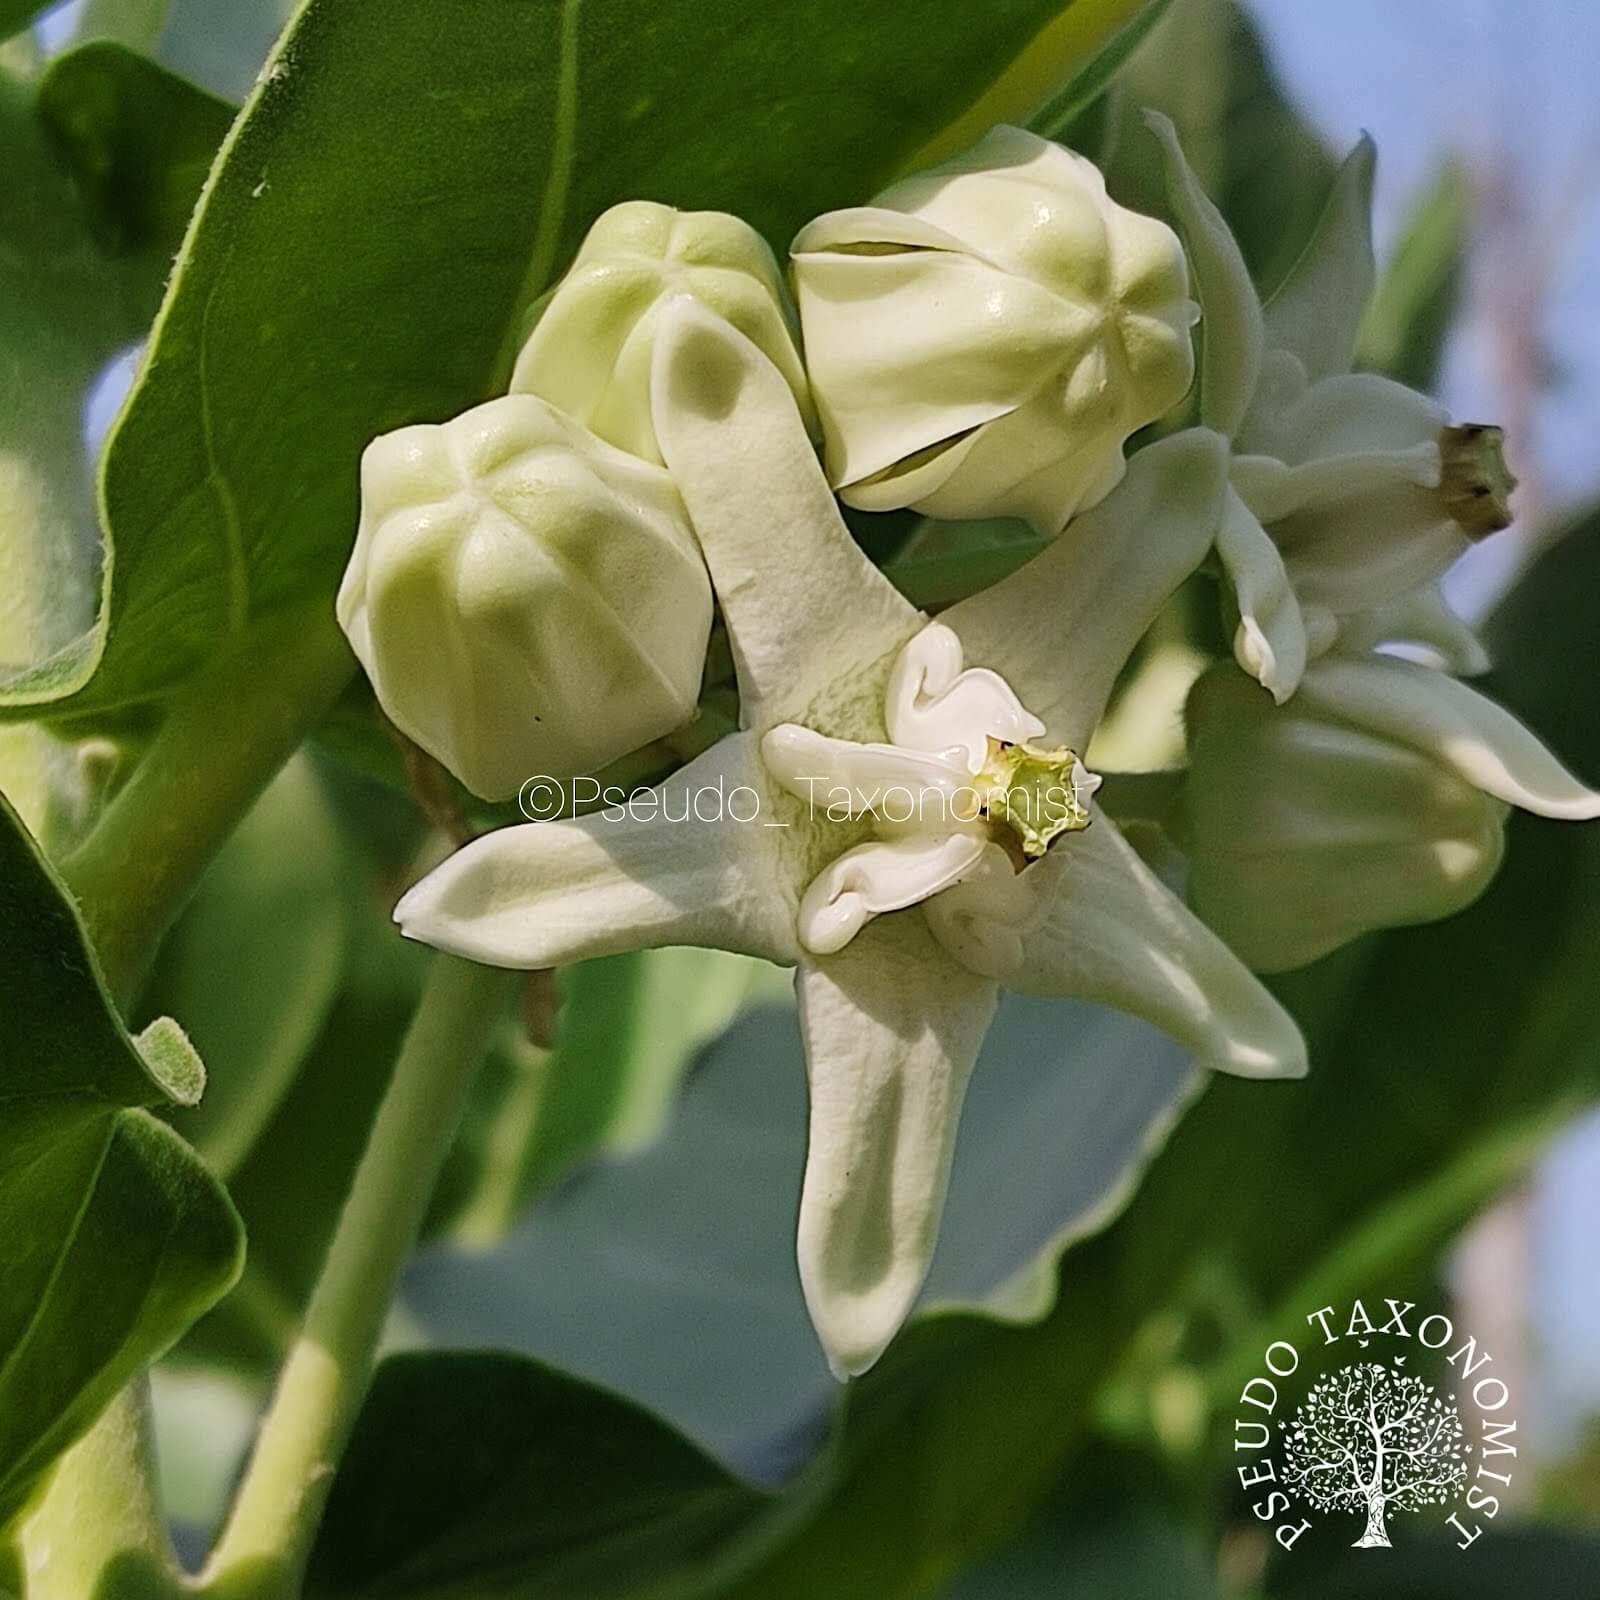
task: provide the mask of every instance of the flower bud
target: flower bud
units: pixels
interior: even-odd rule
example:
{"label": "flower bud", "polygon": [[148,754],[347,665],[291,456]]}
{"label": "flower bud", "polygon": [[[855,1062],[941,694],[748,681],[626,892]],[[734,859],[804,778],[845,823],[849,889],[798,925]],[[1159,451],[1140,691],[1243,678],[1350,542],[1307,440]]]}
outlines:
{"label": "flower bud", "polygon": [[570,269],[545,302],[516,362],[509,389],[549,399],[612,445],[658,464],[662,461],[650,412],[650,374],[656,327],[662,305],[687,292],[754,342],[784,376],[810,429],[813,417],[805,373],[798,353],[776,260],[766,242],[742,220],[721,212],[684,212],[651,201],[634,201],[613,206],[594,222]]}
{"label": "flower bud", "polygon": [[1501,860],[1506,806],[1431,754],[1400,738],[1341,718],[1331,706],[1304,692],[1280,707],[1232,663],[1210,669],[1192,689],[1187,708],[1191,762],[1187,788],[1191,900],[1196,910],[1253,969],[1270,973],[1304,965],[1370,930],[1437,920],[1467,906],[1486,888]]}
{"label": "flower bud", "polygon": [[1164,224],[1113,203],[1098,169],[1085,158],[1020,129],[1000,126],[963,156],[893,185],[868,206],[823,215],[803,229],[792,245],[794,280],[830,479],[848,503],[874,511],[911,505],[935,517],[1019,516],[1048,535],[1110,492],[1124,473],[1123,445],[1129,434],[1172,408],[1187,392],[1195,371],[1187,268],[1178,237]]}
{"label": "flower bud", "polygon": [[441,425],[415,425],[375,439],[362,457],[362,518],[336,612],[384,710],[397,727],[484,799],[508,799],[530,775],[589,772],[689,719],[696,705],[712,612],[710,581],[675,487],[667,471],[612,448],[541,399],[514,394],[485,403]]}

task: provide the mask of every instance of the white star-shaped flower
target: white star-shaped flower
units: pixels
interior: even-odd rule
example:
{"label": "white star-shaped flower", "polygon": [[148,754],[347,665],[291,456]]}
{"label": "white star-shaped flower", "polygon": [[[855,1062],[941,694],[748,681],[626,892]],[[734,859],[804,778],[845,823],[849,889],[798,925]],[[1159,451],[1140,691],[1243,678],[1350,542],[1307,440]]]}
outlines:
{"label": "white star-shaped flower", "polygon": [[[1261,1078],[1304,1073],[1304,1044],[1287,1012],[1143,864],[1107,817],[1081,827],[1093,785],[1069,753],[1085,748],[1119,671],[1157,611],[1210,548],[1225,489],[1225,442],[1200,429],[1140,452],[1121,487],[1024,569],[929,623],[860,552],[843,524],[785,381],[752,343],[704,308],[686,300],[669,307],[658,334],[653,398],[657,435],[704,551],[733,649],[743,725],[650,794],[650,805],[498,830],[462,849],[402,898],[395,915],[407,935],[487,964],[540,969],[632,949],[672,945],[719,947],[794,966],[808,1066],[811,1134],[799,1216],[798,1261],[808,1307],[836,1373],[859,1374],[875,1361],[910,1311],[932,1255],[966,1083],[1004,983],[1027,994],[1089,998],[1152,1021],[1213,1068]],[[1044,832],[1002,849],[993,757],[1031,749],[1059,780]],[[905,818],[886,803],[891,787],[917,803]]]}
{"label": "white star-shaped flower", "polygon": [[1199,421],[1229,437],[1233,452],[1217,551],[1238,615],[1233,647],[1239,664],[1283,703],[1295,692],[1308,662],[1332,648],[1355,652],[1388,641],[1419,644],[1457,672],[1482,672],[1488,663],[1475,637],[1443,601],[1437,581],[1472,540],[1506,525],[1511,481],[1499,456],[1498,429],[1454,425],[1439,402],[1386,377],[1351,371],[1358,328],[1374,282],[1369,206],[1375,150],[1364,138],[1344,163],[1310,243],[1282,286],[1263,307],[1232,233],[1187,166],[1170,120],[1151,112],[1146,118],[1164,148],[1171,203],[1186,240],[1203,313]]}

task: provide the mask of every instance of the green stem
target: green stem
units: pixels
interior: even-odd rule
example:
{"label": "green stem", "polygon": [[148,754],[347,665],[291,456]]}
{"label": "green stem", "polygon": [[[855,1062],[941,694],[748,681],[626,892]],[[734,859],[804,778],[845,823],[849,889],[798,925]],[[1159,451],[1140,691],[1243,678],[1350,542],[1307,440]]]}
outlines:
{"label": "green stem", "polygon": [[298,1593],[332,1478],[366,1390],[396,1281],[417,1235],[440,1167],[454,1137],[466,1095],[513,982],[511,975],[437,955],[343,1211],[298,1339],[289,1355],[232,1511],[201,1586],[219,1600],[292,1600]]}
{"label": "green stem", "polygon": [[21,1538],[28,1600],[80,1600],[116,1596],[134,1600],[177,1600],[184,1587],[165,1534],[156,1479],[147,1377],[138,1378],[113,1400],[91,1430],[71,1448],[56,1467],[45,1496],[23,1526]]}
{"label": "green stem", "polygon": [[256,641],[203,674],[174,702],[131,777],[108,805],[85,840],[60,863],[64,878],[77,896],[112,993],[125,1007],[138,988],[152,954],[215,853],[266,784],[338,693],[353,669],[353,661],[331,615],[318,612],[291,632]]}

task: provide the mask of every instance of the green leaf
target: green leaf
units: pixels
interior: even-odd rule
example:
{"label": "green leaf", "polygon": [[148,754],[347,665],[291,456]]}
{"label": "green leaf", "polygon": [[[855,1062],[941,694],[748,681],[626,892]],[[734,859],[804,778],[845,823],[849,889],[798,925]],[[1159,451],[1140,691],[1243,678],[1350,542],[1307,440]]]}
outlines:
{"label": "green leaf", "polygon": [[1023,1533],[939,1594],[938,1600],[1057,1600],[1064,1595],[1097,1600],[1219,1600],[1215,1563],[1202,1529],[1182,1519],[1172,1505],[1171,1485],[1163,1484],[1158,1466],[1107,1441],[1096,1441],[1094,1473],[1068,1476],[1050,1495]]}
{"label": "green leaf", "polygon": [[619,1398],[520,1357],[491,1353],[439,1353],[393,1356],[380,1368],[332,1490],[307,1585],[307,1600],[424,1596],[431,1600],[663,1600],[699,1592],[707,1566],[744,1532],[767,1502],[644,1411]]}
{"label": "green leaf", "polygon": [[1445,162],[1414,205],[1367,311],[1358,339],[1357,365],[1379,371],[1413,387],[1428,390],[1435,383],[1445,340],[1456,313],[1463,284],[1463,268],[1473,207],[1471,176],[1459,162]]}
{"label": "green leaf", "polygon": [[0,1036],[6,1040],[5,1115],[0,1128],[0,1237],[7,1245],[0,1267],[0,1529],[22,1509],[54,1459],[88,1427],[113,1393],[174,1340],[237,1276],[243,1243],[238,1220],[225,1194],[178,1135],[137,1107],[167,1102],[185,1106],[198,1100],[205,1074],[177,1025],[162,1017],[134,1041],[117,1021],[76,911],[10,807],[0,797],[0,966],[8,975],[0,1004]]}
{"label": "green leaf", "polygon": [[49,0],[0,0],[0,39],[7,38],[18,32],[31,23],[35,15],[47,7]]}
{"label": "green leaf", "polygon": [[310,762],[298,757],[274,781],[209,868],[194,897],[163,947],[144,995],[145,1010],[179,1016],[210,1068],[206,1099],[183,1122],[185,1134],[213,1170],[225,1179],[237,1169],[272,1116],[319,1033],[339,991],[353,907],[342,838]]}
{"label": "green leaf", "polygon": [[0,412],[16,420],[0,485],[0,589],[21,599],[0,633],[0,704],[22,713],[82,680],[90,665],[89,634],[99,585],[96,519],[83,428],[84,401],[108,361],[144,333],[156,308],[166,270],[229,112],[220,103],[118,46],[102,43],[69,52],[52,63],[37,88],[0,71],[0,146],[7,156],[7,182],[0,196]]}
{"label": "green leaf", "polygon": [[4,797],[0,795],[0,968],[6,972],[4,999],[0,1001],[0,1029],[7,1042],[7,1072],[1,1101],[86,1099],[114,1107],[173,1103],[193,1106],[201,1097],[205,1076],[198,1057],[184,1049],[170,1020],[153,1025],[141,1050],[117,1017],[83,928],[67,892]]}
{"label": "green leaf", "polygon": [[232,119],[233,109],[144,57],[110,40],[94,40],[55,59],[38,86],[37,113],[72,172],[107,256],[133,258],[147,276],[146,288],[152,308],[185,230],[214,155]]}
{"label": "green leaf", "polygon": [[740,212],[780,246],[817,210],[859,200],[986,85],[1055,12],[1061,0],[1000,0],[977,11],[917,0],[889,11],[817,0],[752,12],[737,0],[669,0],[642,22],[629,0],[459,0],[446,13],[379,0],[311,0],[290,28],[224,148],[158,322],[151,354],[108,446],[102,472],[111,586],[98,628],[33,696],[54,695],[56,715],[85,716],[164,696],[231,637],[320,596],[330,596],[354,535],[357,458],[371,436],[404,423],[446,417],[492,392],[509,371],[523,309],[554,279],[597,213],[633,196]]}
{"label": "green leaf", "polygon": [[1366,1553],[1346,1552],[1327,1565],[1283,1562],[1282,1576],[1272,1586],[1273,1600],[1506,1600],[1572,1600],[1592,1589],[1594,1575],[1600,1568],[1600,1538],[1553,1529],[1515,1527],[1493,1532],[1464,1555],[1453,1538],[1409,1532],[1376,1568]]}
{"label": "green leaf", "polygon": [[1069,132],[1083,115],[1105,94],[1116,74],[1148,36],[1170,6],[1173,0],[1148,0],[1090,61],[1081,67],[1030,121],[1029,126],[1043,137],[1071,141]]}

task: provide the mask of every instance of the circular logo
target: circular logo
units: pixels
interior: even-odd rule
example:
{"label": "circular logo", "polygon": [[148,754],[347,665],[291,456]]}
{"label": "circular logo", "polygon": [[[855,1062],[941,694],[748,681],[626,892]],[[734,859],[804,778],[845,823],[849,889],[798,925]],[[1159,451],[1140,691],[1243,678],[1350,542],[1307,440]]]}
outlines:
{"label": "circular logo", "polygon": [[1420,1315],[1416,1303],[1385,1298],[1376,1317],[1359,1298],[1343,1309],[1327,1305],[1305,1317],[1313,1332],[1297,1342],[1276,1340],[1263,1351],[1262,1370],[1244,1384],[1234,1425],[1234,1450],[1248,1461],[1236,1470],[1253,1514],[1287,1551],[1318,1528],[1364,1549],[1388,1549],[1399,1527],[1413,1517],[1437,1524],[1463,1552],[1473,1546],[1499,1512],[1517,1454],[1510,1390],[1493,1369],[1493,1355],[1443,1313]]}

